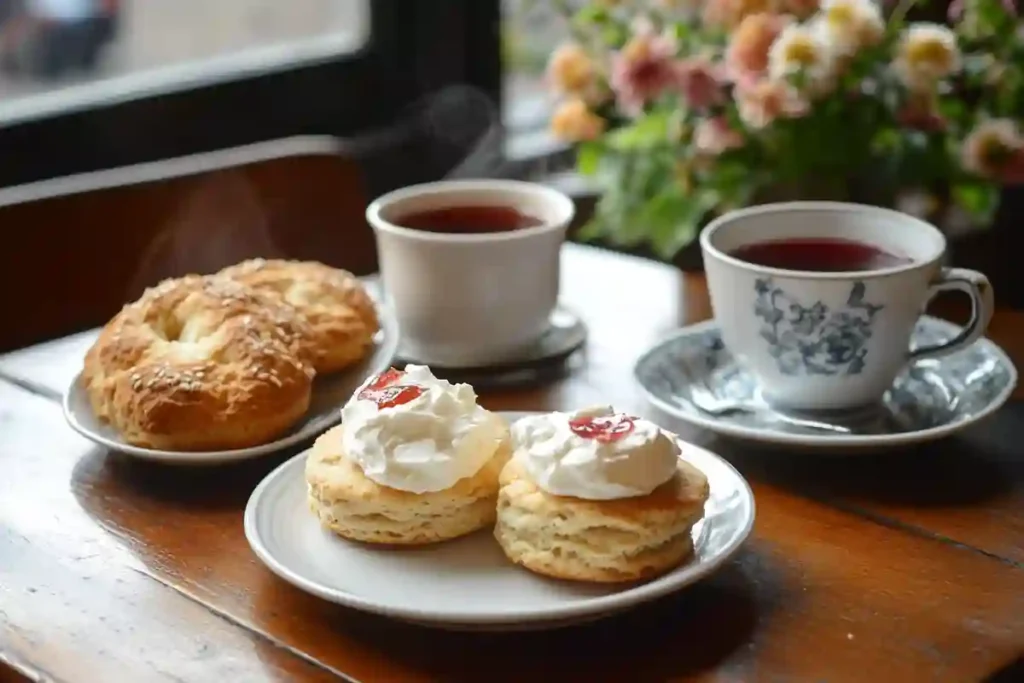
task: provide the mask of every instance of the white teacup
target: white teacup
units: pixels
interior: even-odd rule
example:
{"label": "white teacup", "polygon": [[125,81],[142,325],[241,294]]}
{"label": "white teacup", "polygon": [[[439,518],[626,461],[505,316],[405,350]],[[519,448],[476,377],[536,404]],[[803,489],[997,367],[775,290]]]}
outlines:
{"label": "white teacup", "polygon": [[[862,205],[826,202],[794,202],[758,206],[729,213],[712,221],[700,238],[714,318],[730,351],[758,380],[763,398],[777,407],[796,410],[839,410],[864,408],[878,402],[902,368],[912,361],[946,355],[966,347],[984,334],[993,312],[993,293],[986,276],[974,271],[941,266],[947,243],[941,232],[923,220],[891,210]],[[800,239],[840,239],[861,243],[891,257],[895,264],[875,269],[837,272],[810,269],[792,270],[752,263],[730,255],[753,244]],[[933,295],[942,290],[960,290],[972,298],[973,315],[962,333],[942,344],[910,350],[911,332]]]}
{"label": "white teacup", "polygon": [[[560,249],[575,208],[570,198],[553,189],[532,183],[507,180],[462,180],[434,182],[407,187],[382,196],[369,205],[366,216],[375,233],[384,292],[395,310],[402,336],[403,353],[420,361],[442,365],[460,365],[507,360],[536,341],[547,330],[558,299]],[[537,219],[539,225],[511,230],[470,232],[438,232],[402,227],[401,218],[426,211],[468,206],[506,207]]]}

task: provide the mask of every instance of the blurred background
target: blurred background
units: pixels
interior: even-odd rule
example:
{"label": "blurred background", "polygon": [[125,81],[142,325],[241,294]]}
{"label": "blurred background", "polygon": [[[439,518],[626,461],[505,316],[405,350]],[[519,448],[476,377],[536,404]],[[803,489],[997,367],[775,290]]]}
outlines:
{"label": "blurred background", "polygon": [[[253,255],[315,258],[365,274],[376,269],[376,254],[362,214],[369,199],[395,187],[447,177],[516,177],[552,184],[574,196],[579,211],[570,236],[593,215],[598,196],[593,185],[574,171],[575,151],[548,131],[556,101],[543,75],[552,51],[570,35],[552,0],[0,0],[0,223],[11,229],[0,259],[0,305],[16,308],[25,321],[0,339],[0,347],[12,348],[94,325],[159,277],[219,267]],[[1022,192],[1007,192],[990,229],[957,238],[951,261],[987,272],[1004,302],[1024,305],[1024,289],[1004,253],[1017,248],[1016,227],[1024,207]],[[199,155],[267,142],[245,160]],[[683,269],[700,269],[699,250],[693,244],[671,259]],[[28,299],[19,294],[27,272],[48,289]],[[319,149],[274,146],[297,136],[316,136]],[[603,246],[655,257],[647,247],[597,242]],[[929,12],[946,13],[943,2]]]}
{"label": "blurred background", "polygon": [[[399,121],[447,85],[458,85],[486,98],[515,136],[502,136],[514,158],[546,156],[561,149],[546,132],[551,104],[541,82],[545,61],[567,32],[547,3],[528,0],[434,0],[413,3],[388,0],[117,0],[0,0],[0,143],[9,162],[0,165],[0,184],[7,185],[304,133],[326,133],[352,138]],[[61,155],[27,154],[45,142],[50,150],[59,144]],[[10,162],[12,152],[26,151],[17,164]],[[167,129],[168,116],[173,118],[176,130]]]}

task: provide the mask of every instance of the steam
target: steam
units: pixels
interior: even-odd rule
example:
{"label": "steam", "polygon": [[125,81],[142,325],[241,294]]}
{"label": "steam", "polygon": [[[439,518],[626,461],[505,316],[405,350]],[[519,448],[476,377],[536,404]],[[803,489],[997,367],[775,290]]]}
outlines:
{"label": "steam", "polygon": [[[370,180],[370,192],[377,194],[394,188],[392,184],[405,184],[410,170],[427,174],[422,180],[521,177],[526,171],[522,164],[504,159],[505,134],[499,109],[485,93],[469,86],[448,86],[411,105],[397,123],[350,138],[336,140],[338,155],[358,162]],[[147,247],[132,280],[130,297],[162,279],[192,273],[210,273],[251,257],[284,258],[294,257],[275,244],[270,225],[282,222],[280,216],[273,216],[243,166],[219,171],[203,171],[198,161],[195,174],[167,182],[188,184],[192,187],[166,218],[163,226]],[[401,152],[408,146],[417,150],[411,159]]]}
{"label": "steam", "polygon": [[270,258],[285,256],[275,244],[271,234],[269,213],[243,170],[234,169],[218,172],[192,182],[195,186],[171,215],[144,252],[131,285],[132,294],[163,279],[191,273],[211,273],[243,260],[257,256]]}
{"label": "steam", "polygon": [[481,91],[467,86],[454,86],[445,89],[431,98],[424,109],[423,130],[428,137],[436,140],[442,145],[452,149],[463,158],[444,177],[451,179],[500,177],[506,166],[503,153],[504,132],[499,111],[492,101]]}

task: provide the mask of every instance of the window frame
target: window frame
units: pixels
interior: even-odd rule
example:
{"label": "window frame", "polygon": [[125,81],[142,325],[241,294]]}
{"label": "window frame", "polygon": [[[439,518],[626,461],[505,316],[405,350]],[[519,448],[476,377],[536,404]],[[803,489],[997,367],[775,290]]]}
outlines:
{"label": "window frame", "polygon": [[298,135],[330,135],[345,137],[393,124],[412,103],[448,84],[466,84],[483,92],[500,108],[501,103],[500,0],[433,0],[429,3],[400,0],[369,0],[369,34],[361,48],[341,54],[315,50],[293,61],[258,64],[251,69],[228,73],[221,71],[152,88],[124,92],[99,100],[81,95],[78,105],[59,108],[24,105],[20,116],[13,116],[7,126],[0,120],[0,149],[5,150],[0,166],[0,187],[8,186],[233,147]]}

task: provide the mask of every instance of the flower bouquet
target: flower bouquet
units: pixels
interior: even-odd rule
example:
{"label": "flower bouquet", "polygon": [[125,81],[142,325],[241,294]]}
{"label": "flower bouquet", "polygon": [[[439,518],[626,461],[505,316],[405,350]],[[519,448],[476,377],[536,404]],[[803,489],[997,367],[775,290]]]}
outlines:
{"label": "flower bouquet", "polygon": [[550,124],[555,135],[577,144],[577,170],[595,180],[602,193],[593,218],[581,235],[625,246],[645,244],[667,259],[693,241],[709,215],[767,199],[838,199],[896,206],[941,222],[983,225],[992,218],[1002,185],[1024,182],[1024,32],[1012,0],[957,0],[949,7],[947,24],[911,20],[915,13],[930,9],[910,0],[886,8],[870,0],[620,0],[554,3],[568,19],[573,39],[552,53],[546,77],[561,98]]}

